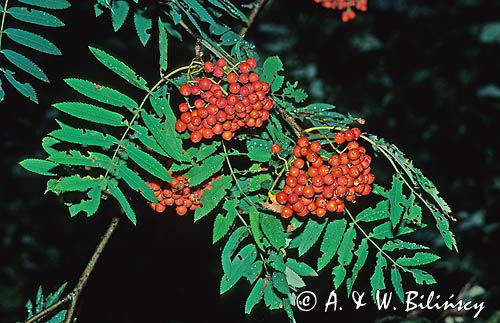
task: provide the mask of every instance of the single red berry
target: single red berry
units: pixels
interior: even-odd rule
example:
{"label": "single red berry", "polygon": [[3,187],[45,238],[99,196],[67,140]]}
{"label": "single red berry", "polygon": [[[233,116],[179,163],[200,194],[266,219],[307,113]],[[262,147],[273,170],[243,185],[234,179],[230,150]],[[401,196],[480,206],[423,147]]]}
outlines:
{"label": "single red berry", "polygon": [[214,71],[215,65],[211,62],[205,62],[204,64],[204,68],[205,72],[210,73]]}
{"label": "single red berry", "polygon": [[249,58],[246,61],[246,63],[251,67],[249,68],[254,69],[257,65],[257,60],[256,62],[255,58],[251,58],[253,57]]}
{"label": "single red berry", "polygon": [[286,204],[288,197],[286,193],[282,192],[278,192],[276,195],[276,200],[279,204],[283,205]]}
{"label": "single red berry", "polygon": [[278,144],[273,144],[271,148],[271,150],[274,154],[278,154],[281,150],[281,146]]}
{"label": "single red berry", "polygon": [[321,144],[318,142],[312,142],[310,145],[311,152],[312,151],[316,153],[319,153],[317,152],[321,151]]}
{"label": "single red berry", "polygon": [[203,91],[207,91],[211,88],[212,84],[212,82],[207,78],[203,78],[198,82],[199,86]]}
{"label": "single red berry", "polygon": [[200,132],[196,131],[192,133],[191,132],[190,138],[193,143],[197,143],[201,141],[202,139],[202,134]]}
{"label": "single red berry", "polygon": [[343,132],[339,132],[337,133],[336,133],[334,137],[334,141],[338,144],[341,144],[345,142],[345,136]]}
{"label": "single red berry", "polygon": [[181,95],[186,96],[187,96],[191,95],[191,87],[189,85],[185,84],[180,87],[180,91]]}
{"label": "single red berry", "polygon": [[298,139],[297,143],[299,147],[308,147],[309,145],[309,141],[306,137],[302,137]]}
{"label": "single red berry", "polygon": [[182,205],[176,207],[176,213],[181,216],[186,214],[187,213],[187,209],[186,206]]}
{"label": "single red berry", "polygon": [[286,206],[282,209],[281,214],[281,216],[284,218],[290,218],[293,214],[293,210],[290,206]]}
{"label": "single red berry", "polygon": [[177,132],[181,133],[185,131],[186,129],[186,125],[183,121],[179,120],[177,120],[175,124],[175,128]]}
{"label": "single red berry", "polygon": [[226,66],[226,62],[225,59],[221,58],[217,60],[217,66],[222,68]]}
{"label": "single red berry", "polygon": [[251,68],[249,64],[245,62],[244,62],[240,64],[239,69],[241,73],[245,73],[246,74],[250,72],[252,68]]}

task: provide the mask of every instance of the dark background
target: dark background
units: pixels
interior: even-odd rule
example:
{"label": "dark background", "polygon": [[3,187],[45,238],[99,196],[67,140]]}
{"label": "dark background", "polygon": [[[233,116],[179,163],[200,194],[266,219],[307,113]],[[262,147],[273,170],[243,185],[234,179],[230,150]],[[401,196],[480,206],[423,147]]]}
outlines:
{"label": "dark background", "polygon": [[[289,80],[298,79],[311,95],[310,102],[321,101],[334,103],[340,112],[362,116],[368,121],[362,130],[378,134],[398,145],[436,184],[460,221],[451,228],[456,232],[461,254],[450,253],[436,235],[421,236],[444,258],[431,268],[439,283],[434,289],[444,295],[456,294],[468,285],[487,304],[478,321],[497,322],[500,308],[498,215],[500,187],[498,129],[499,97],[484,95],[484,86],[500,83],[499,42],[483,43],[480,37],[484,24],[500,19],[499,1],[462,0],[410,1],[369,0],[369,10],[348,24],[341,23],[339,12],[323,9],[311,0],[275,1],[270,3],[248,35],[263,56],[277,54],[283,59]],[[34,56],[52,80],[51,84],[35,84],[40,96],[40,105],[32,104],[6,86],[6,100],[1,104],[0,159],[0,322],[11,322],[25,318],[23,306],[28,298],[33,298],[40,284],[52,291],[65,281],[75,284],[100,235],[116,212],[115,206],[105,202],[98,215],[88,219],[82,215],[70,220],[66,207],[52,194],[44,195],[45,178],[27,173],[16,164],[25,157],[44,156],[40,146],[41,139],[56,126],[54,120],[57,114],[50,106],[54,101],[75,100],[75,94],[64,85],[62,78],[80,76],[119,88],[124,84],[100,67],[86,48],[88,44],[107,50],[126,61],[150,81],[157,78],[157,53],[154,45],[143,48],[134,33],[130,19],[122,30],[115,34],[107,17],[95,19],[90,4],[74,0],[74,6],[63,15],[67,28],[45,32],[63,51],[63,57]],[[244,315],[244,301],[249,291],[247,283],[243,283],[226,295],[219,297],[218,286],[221,275],[219,246],[211,246],[211,222],[207,221],[194,225],[189,217],[155,215],[144,206],[138,211],[139,219],[136,229],[124,219],[113,237],[80,300],[78,322],[189,322],[286,321],[282,313],[270,313],[260,305],[250,317]],[[372,309],[324,314],[320,308],[310,313],[297,313],[298,322],[344,320],[357,322],[398,321],[403,312],[380,313]],[[171,67],[188,62],[192,54],[191,39],[186,36],[184,44],[171,39],[170,54]],[[311,279],[309,288],[325,300],[332,285],[326,274],[323,279]],[[437,321],[448,315],[437,311],[411,314]],[[359,278],[357,289],[369,291],[369,269]]]}

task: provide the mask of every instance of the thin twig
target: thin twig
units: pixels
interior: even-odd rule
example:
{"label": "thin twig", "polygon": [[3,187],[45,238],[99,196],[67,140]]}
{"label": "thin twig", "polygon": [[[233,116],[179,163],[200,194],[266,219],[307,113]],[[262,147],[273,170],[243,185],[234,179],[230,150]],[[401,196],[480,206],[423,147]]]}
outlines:
{"label": "thin twig", "polygon": [[41,311],[24,322],[27,323],[33,323],[52,313],[67,303],[72,302],[68,311],[64,322],[71,322],[71,321],[78,298],[85,286],[99,258],[102,253],[115,229],[119,222],[119,218],[114,217],[108,227],[87,265],[81,276],[74,290],[63,298],[49,307]]}
{"label": "thin twig", "polygon": [[95,251],[82,274],[75,288],[72,293],[71,304],[66,315],[64,323],[70,323],[72,320],[73,314],[75,310],[78,299],[88,280],[98,260],[106,246],[108,242],[119,222],[119,217],[114,217],[108,227],[101,240],[97,246]]}
{"label": "thin twig", "polygon": [[251,12],[248,18],[246,25],[240,30],[239,35],[243,38],[244,38],[249,29],[252,25],[258,15],[263,7],[264,7],[268,0],[257,0],[254,8]]}

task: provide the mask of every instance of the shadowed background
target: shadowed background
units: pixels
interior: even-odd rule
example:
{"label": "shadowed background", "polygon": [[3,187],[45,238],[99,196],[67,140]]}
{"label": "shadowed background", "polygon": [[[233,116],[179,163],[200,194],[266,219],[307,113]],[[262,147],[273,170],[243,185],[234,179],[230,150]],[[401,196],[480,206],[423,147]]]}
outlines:
{"label": "shadowed background", "polygon": [[[342,23],[338,12],[324,9],[310,0],[282,1],[271,1],[247,35],[255,43],[262,57],[277,54],[283,59],[288,80],[298,80],[311,96],[308,102],[323,101],[335,104],[341,113],[350,113],[368,120],[362,130],[380,135],[399,146],[438,187],[460,221],[451,228],[456,232],[461,254],[450,254],[436,235],[422,236],[442,257],[431,269],[439,283],[434,289],[444,295],[456,294],[468,286],[466,293],[478,294],[487,304],[478,321],[499,322],[500,298],[498,270],[498,215],[500,186],[498,128],[500,101],[500,30],[493,38],[485,30],[486,25],[499,19],[500,3],[493,1],[467,0],[422,2],[397,0],[370,0],[368,11],[347,24]],[[105,72],[87,49],[87,45],[105,49],[125,61],[150,81],[157,79],[157,52],[153,42],[145,48],[140,45],[130,22],[118,33],[113,32],[108,17],[94,18],[91,4],[73,0],[73,7],[64,14],[65,28],[46,34],[62,49],[63,57],[36,57],[51,79],[51,84],[35,84],[40,96],[40,106],[32,104],[9,88],[1,107],[2,115],[0,133],[1,156],[0,217],[0,322],[21,321],[25,316],[24,305],[28,298],[33,298],[40,283],[52,291],[65,280],[74,285],[95,247],[98,238],[117,211],[115,203],[105,203],[97,215],[89,219],[81,215],[71,220],[65,206],[53,194],[43,195],[46,178],[28,173],[16,164],[25,157],[44,156],[40,146],[41,139],[56,126],[54,120],[59,114],[49,106],[56,101],[75,100],[75,94],[61,80],[66,77],[82,77],[121,89],[124,85],[111,73]],[[270,313],[259,305],[251,317],[244,316],[244,302],[249,292],[248,283],[242,283],[226,295],[219,297],[218,288],[221,275],[219,245],[212,247],[211,221],[207,219],[194,225],[190,217],[179,217],[173,214],[158,215],[136,202],[139,225],[135,228],[125,220],[119,226],[80,299],[78,322],[287,322],[283,313]],[[363,310],[324,314],[322,307],[308,313],[297,313],[298,322],[350,319],[357,322],[400,321],[401,311],[379,312],[369,307]],[[186,35],[184,44],[171,38],[170,67],[181,66],[193,56],[191,39]],[[332,285],[326,272],[323,278],[309,279],[309,288],[325,301]],[[355,289],[369,291],[368,281],[373,267],[360,275]],[[418,320],[438,320],[446,316],[436,310],[420,313]],[[374,172],[383,181],[385,173],[377,174],[376,163]]]}

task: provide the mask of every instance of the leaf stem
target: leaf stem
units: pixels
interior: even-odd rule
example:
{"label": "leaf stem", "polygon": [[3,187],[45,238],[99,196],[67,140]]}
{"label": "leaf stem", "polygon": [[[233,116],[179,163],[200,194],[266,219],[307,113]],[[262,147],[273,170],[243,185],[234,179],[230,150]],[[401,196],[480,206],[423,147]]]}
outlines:
{"label": "leaf stem", "polygon": [[5,19],[8,7],[8,4],[9,0],[5,0],[2,16],[2,18],[0,26],[0,51],[2,48],[2,41],[4,33],[4,27]]}
{"label": "leaf stem", "polygon": [[244,38],[246,34],[254,22],[256,18],[260,12],[267,2],[269,0],[257,0],[254,7],[249,16],[246,24],[240,31],[239,33],[240,37]]}

